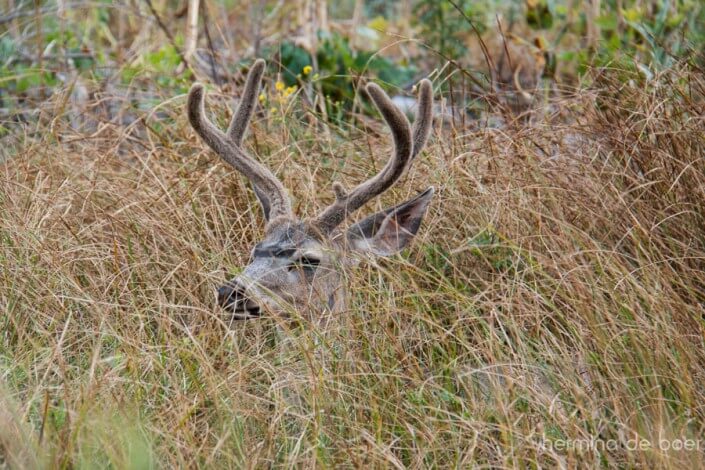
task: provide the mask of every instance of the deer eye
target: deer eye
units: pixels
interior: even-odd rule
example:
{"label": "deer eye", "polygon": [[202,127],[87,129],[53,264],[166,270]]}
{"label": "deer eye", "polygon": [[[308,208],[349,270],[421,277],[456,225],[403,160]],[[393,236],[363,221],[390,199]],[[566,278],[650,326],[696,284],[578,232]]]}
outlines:
{"label": "deer eye", "polygon": [[294,260],[289,264],[288,269],[290,271],[301,268],[308,271],[312,271],[316,269],[320,263],[319,259],[307,256],[303,256],[295,260]]}

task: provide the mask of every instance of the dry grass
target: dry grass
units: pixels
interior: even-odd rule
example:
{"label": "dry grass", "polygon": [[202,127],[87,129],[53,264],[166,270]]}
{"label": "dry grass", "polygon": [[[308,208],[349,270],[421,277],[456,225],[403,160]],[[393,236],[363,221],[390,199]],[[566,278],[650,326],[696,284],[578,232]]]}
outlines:
{"label": "dry grass", "polygon": [[[437,128],[431,144],[404,182],[383,200],[389,204],[434,183],[440,190],[415,244],[405,256],[358,268],[348,276],[353,294],[349,313],[322,339],[306,325],[290,332],[294,348],[284,355],[272,320],[231,323],[214,305],[213,287],[244,262],[262,224],[249,186],[199,144],[183,117],[183,98],[163,104],[162,115],[144,114],[149,127],[101,125],[90,135],[71,131],[68,118],[47,107],[36,125],[16,129],[5,139],[7,159],[0,172],[0,378],[16,406],[0,411],[0,453],[17,465],[35,465],[11,434],[22,435],[48,465],[138,467],[284,466],[447,467],[604,466],[685,468],[704,465],[705,385],[703,335],[705,271],[704,77],[685,67],[632,87],[605,71],[593,89],[560,106],[572,118],[550,116],[527,125],[483,130]],[[248,141],[293,189],[299,211],[310,214],[330,198],[329,184],[334,176],[353,183],[380,166],[386,157],[387,141],[375,130],[332,131],[330,140],[321,139],[317,124],[289,116],[284,121],[260,115]],[[293,408],[283,392],[288,375],[305,363],[306,374],[297,376],[304,403]],[[674,451],[660,448],[675,441],[698,443],[699,450]]]}

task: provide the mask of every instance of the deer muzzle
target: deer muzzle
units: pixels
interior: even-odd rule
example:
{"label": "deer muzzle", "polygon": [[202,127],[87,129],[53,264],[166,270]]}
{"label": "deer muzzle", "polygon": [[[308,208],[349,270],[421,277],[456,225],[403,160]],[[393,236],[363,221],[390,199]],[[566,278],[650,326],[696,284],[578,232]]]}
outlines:
{"label": "deer muzzle", "polygon": [[261,316],[262,309],[254,300],[247,295],[245,287],[235,280],[233,280],[222,286],[217,290],[218,303],[222,308],[233,313],[235,319],[241,319],[256,318]]}

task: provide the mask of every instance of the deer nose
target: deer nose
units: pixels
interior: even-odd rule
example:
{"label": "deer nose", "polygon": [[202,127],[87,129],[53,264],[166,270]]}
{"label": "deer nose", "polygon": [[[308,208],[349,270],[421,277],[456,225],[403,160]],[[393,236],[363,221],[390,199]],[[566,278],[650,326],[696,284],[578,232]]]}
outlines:
{"label": "deer nose", "polygon": [[219,288],[217,292],[218,303],[222,308],[232,311],[237,319],[243,319],[257,317],[261,316],[261,310],[258,304],[247,295],[245,287],[233,280]]}
{"label": "deer nose", "polygon": [[237,289],[230,283],[221,286],[217,291],[218,303],[222,308],[227,308],[232,306],[238,302],[241,292]]}

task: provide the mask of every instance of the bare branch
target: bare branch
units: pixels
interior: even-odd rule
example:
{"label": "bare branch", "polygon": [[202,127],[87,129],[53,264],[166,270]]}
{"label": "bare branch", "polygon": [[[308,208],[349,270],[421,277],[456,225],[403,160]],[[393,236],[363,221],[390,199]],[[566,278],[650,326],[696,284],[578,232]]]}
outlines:
{"label": "bare branch", "polygon": [[188,13],[185,39],[184,56],[185,58],[190,59],[196,49],[198,34],[198,22],[199,0],[188,0]]}

